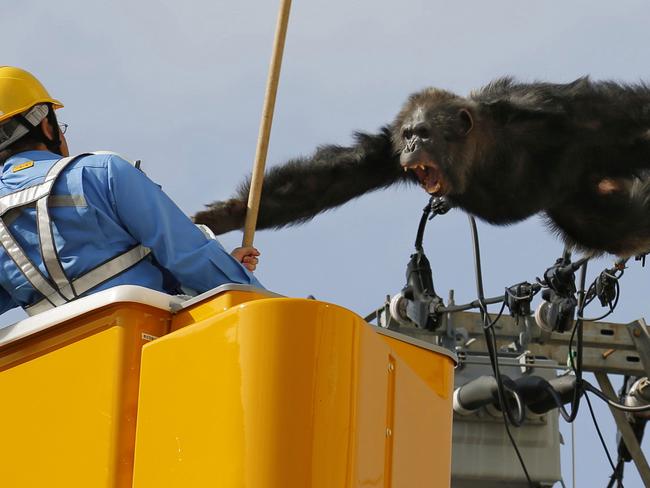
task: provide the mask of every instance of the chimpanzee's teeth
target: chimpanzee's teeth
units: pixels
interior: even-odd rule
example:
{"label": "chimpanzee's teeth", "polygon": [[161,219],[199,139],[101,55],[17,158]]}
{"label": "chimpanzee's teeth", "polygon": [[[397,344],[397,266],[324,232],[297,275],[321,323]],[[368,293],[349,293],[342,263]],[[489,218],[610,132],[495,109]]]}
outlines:
{"label": "chimpanzee's teeth", "polygon": [[416,170],[414,169],[426,170],[427,166],[425,164],[419,163],[421,164],[415,164],[405,167],[405,172],[407,169]]}

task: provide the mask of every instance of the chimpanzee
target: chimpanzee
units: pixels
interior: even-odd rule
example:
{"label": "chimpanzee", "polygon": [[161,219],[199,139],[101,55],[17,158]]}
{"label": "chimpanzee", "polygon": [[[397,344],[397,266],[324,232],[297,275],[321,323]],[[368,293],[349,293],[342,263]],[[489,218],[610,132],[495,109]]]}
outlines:
{"label": "chimpanzee", "polygon": [[[566,84],[519,83],[510,78],[498,79],[465,98],[433,87],[411,95],[393,123],[374,134],[356,133],[354,144],[348,147],[329,145],[319,147],[312,156],[295,159],[271,169],[265,179],[257,228],[276,228],[308,221],[320,212],[333,208],[367,192],[401,183],[418,183],[430,194],[447,198],[450,203],[490,223],[501,225],[520,221],[534,214],[543,213],[552,229],[569,245],[594,254],[605,252],[625,257],[650,251],[650,88],[644,84],[624,84],[608,81],[594,82],[585,77]],[[233,199],[213,203],[194,217],[196,222],[208,225],[217,234],[241,227],[244,219],[249,181],[244,181]]]}

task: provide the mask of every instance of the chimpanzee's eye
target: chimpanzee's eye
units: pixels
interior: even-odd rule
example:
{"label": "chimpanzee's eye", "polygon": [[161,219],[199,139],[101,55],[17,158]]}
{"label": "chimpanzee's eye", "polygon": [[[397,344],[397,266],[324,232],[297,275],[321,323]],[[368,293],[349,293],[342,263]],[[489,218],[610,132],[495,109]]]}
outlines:
{"label": "chimpanzee's eye", "polygon": [[409,128],[407,128],[402,131],[402,138],[406,140],[410,140],[411,139],[413,135],[413,131]]}
{"label": "chimpanzee's eye", "polygon": [[422,139],[426,139],[430,137],[430,133],[428,128],[422,125],[417,127],[414,130],[415,135]]}

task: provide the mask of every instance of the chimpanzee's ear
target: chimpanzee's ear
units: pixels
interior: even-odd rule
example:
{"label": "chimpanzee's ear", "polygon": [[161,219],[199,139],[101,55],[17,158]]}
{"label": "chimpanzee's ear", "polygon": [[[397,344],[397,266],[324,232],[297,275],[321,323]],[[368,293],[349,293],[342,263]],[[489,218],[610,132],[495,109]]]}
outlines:
{"label": "chimpanzee's ear", "polygon": [[458,118],[460,130],[459,131],[462,136],[465,136],[469,134],[473,128],[474,124],[473,116],[468,108],[461,108],[458,112]]}

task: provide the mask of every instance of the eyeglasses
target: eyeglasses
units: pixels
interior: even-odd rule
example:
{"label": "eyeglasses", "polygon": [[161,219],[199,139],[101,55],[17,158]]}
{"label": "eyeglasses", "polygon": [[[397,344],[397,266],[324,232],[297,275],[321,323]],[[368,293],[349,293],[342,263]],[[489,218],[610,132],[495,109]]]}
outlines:
{"label": "eyeglasses", "polygon": [[60,123],[58,124],[60,128],[62,134],[65,134],[67,130],[69,125],[65,123]]}

